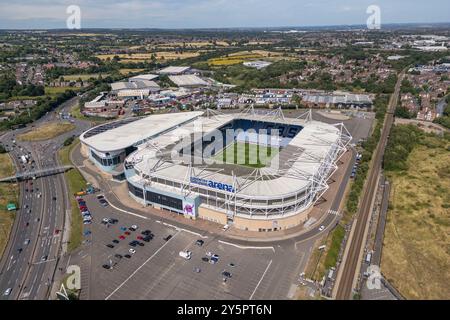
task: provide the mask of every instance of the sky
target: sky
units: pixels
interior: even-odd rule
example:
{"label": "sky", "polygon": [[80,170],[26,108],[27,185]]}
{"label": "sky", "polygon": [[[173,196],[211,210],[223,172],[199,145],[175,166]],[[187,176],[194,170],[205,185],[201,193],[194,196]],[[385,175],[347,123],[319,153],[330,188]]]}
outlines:
{"label": "sky", "polygon": [[450,0],[335,0],[168,0],[7,0],[0,0],[0,29],[35,29],[66,28],[66,22],[70,15],[66,11],[70,5],[78,5],[81,13],[80,28],[219,28],[304,26],[349,25],[366,24],[369,15],[366,11],[369,5],[379,5],[382,23],[421,23],[450,22]]}

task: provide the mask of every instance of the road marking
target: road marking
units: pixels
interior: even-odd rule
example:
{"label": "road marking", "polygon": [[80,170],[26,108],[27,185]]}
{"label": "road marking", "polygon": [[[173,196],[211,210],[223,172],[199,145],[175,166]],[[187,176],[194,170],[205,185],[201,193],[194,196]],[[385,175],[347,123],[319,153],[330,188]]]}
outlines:
{"label": "road marking", "polygon": [[163,222],[162,224],[165,226],[171,227],[178,231],[182,231],[193,234],[197,236],[205,239],[209,237],[208,236],[204,236],[200,234],[190,230],[178,227],[174,225],[167,223]]}
{"label": "road marking", "polygon": [[272,246],[261,247],[253,246],[243,246],[239,245],[224,241],[220,240],[217,241],[220,243],[225,244],[236,247],[242,249],[256,249],[267,250],[271,250],[274,252],[275,252],[275,248]]}
{"label": "road marking", "polygon": [[254,290],[249,299],[249,300],[253,300],[252,299],[255,293],[263,279],[268,270],[272,263],[272,261],[271,259],[263,274],[257,285]]}
{"label": "road marking", "polygon": [[109,298],[113,295],[127,282],[146,264],[151,260],[172,240],[173,240],[180,231],[177,232],[177,233],[162,246],[151,256],[140,266],[126,279],[110,294],[105,298],[105,300],[109,300]]}
{"label": "road marking", "polygon": [[[111,207],[117,210],[125,213],[131,215],[147,220],[149,220],[149,218],[138,214],[133,213],[129,211],[121,209],[115,206],[110,202],[108,201]],[[106,197],[105,198],[106,200]]]}

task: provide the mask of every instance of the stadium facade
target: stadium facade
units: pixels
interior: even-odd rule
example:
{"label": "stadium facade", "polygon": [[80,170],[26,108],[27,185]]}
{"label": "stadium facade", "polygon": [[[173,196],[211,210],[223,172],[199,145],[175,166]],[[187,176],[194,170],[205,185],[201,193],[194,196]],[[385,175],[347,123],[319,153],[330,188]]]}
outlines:
{"label": "stadium facade", "polygon": [[[307,220],[314,204],[328,188],[327,179],[336,171],[338,159],[344,154],[352,138],[342,123],[333,125],[312,120],[310,111],[298,118],[285,118],[281,110],[259,112],[250,108],[238,114],[222,114],[209,110],[205,113],[201,112],[172,113],[118,121],[90,129],[81,135],[82,151],[101,170],[116,179],[126,181],[129,195],[138,202],[160,209],[175,212],[191,219],[204,219],[223,224],[231,224],[239,229],[264,232],[288,229],[303,223]],[[272,150],[265,162],[247,163],[246,155],[239,161],[235,156],[239,145],[249,149],[254,145],[260,154]],[[223,154],[231,155],[231,160],[226,158]],[[229,132],[235,132],[230,139]]]}

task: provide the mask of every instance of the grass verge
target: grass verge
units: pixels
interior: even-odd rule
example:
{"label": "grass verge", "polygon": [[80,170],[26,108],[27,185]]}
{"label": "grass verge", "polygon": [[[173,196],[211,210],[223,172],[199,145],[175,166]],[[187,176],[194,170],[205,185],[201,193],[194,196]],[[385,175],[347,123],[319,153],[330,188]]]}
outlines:
{"label": "grass verge", "polygon": [[335,267],[337,262],[341,245],[345,235],[345,229],[341,225],[337,225],[335,229],[329,234],[324,244],[327,248],[325,252],[315,250],[310,259],[311,263],[309,263],[306,273],[307,276],[314,280],[321,281],[327,270],[328,270],[332,267]]}
{"label": "grass verge", "polygon": [[68,122],[58,122],[56,123],[51,123],[42,125],[26,133],[19,135],[18,139],[22,141],[34,141],[47,140],[58,136],[67,132],[71,131],[77,127],[73,124]]}
{"label": "grass verge", "polygon": [[[73,169],[66,172],[65,175],[69,191],[69,195],[71,206],[71,219],[70,234],[68,246],[68,251],[70,252],[76,249],[82,242],[82,231],[83,229],[82,218],[78,209],[77,201],[73,195],[86,187],[86,182],[84,178],[81,174],[77,169]],[[71,145],[62,148],[58,151],[58,155],[62,165],[71,165],[70,156],[71,151],[78,145],[79,141],[77,138]]]}
{"label": "grass verge", "polygon": [[[15,212],[11,212],[6,210],[6,205],[10,202],[18,203],[19,194],[18,189],[18,185],[15,183],[0,183],[0,255],[1,257],[8,241],[10,232],[13,224],[15,216]],[[0,177],[5,177],[10,176],[14,174],[14,167],[11,159],[8,154],[4,153],[5,154],[0,154]]]}

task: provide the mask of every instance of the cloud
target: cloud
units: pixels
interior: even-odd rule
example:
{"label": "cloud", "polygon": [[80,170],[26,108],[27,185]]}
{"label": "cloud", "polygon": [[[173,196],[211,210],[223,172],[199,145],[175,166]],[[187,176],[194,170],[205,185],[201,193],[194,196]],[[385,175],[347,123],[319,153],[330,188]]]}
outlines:
{"label": "cloud", "polygon": [[[248,27],[352,24],[365,23],[367,17],[366,10],[367,6],[373,4],[373,0],[343,0],[339,1],[327,0],[177,0],[16,0],[12,2],[4,0],[0,0],[0,28],[32,28],[37,26],[42,27],[64,27],[67,18],[66,9],[69,5],[78,5],[81,9],[83,27],[149,27],[172,28],[197,27]],[[384,22],[443,22],[450,21],[450,0],[429,0],[425,3],[418,0],[378,0],[376,4],[381,7]]]}

